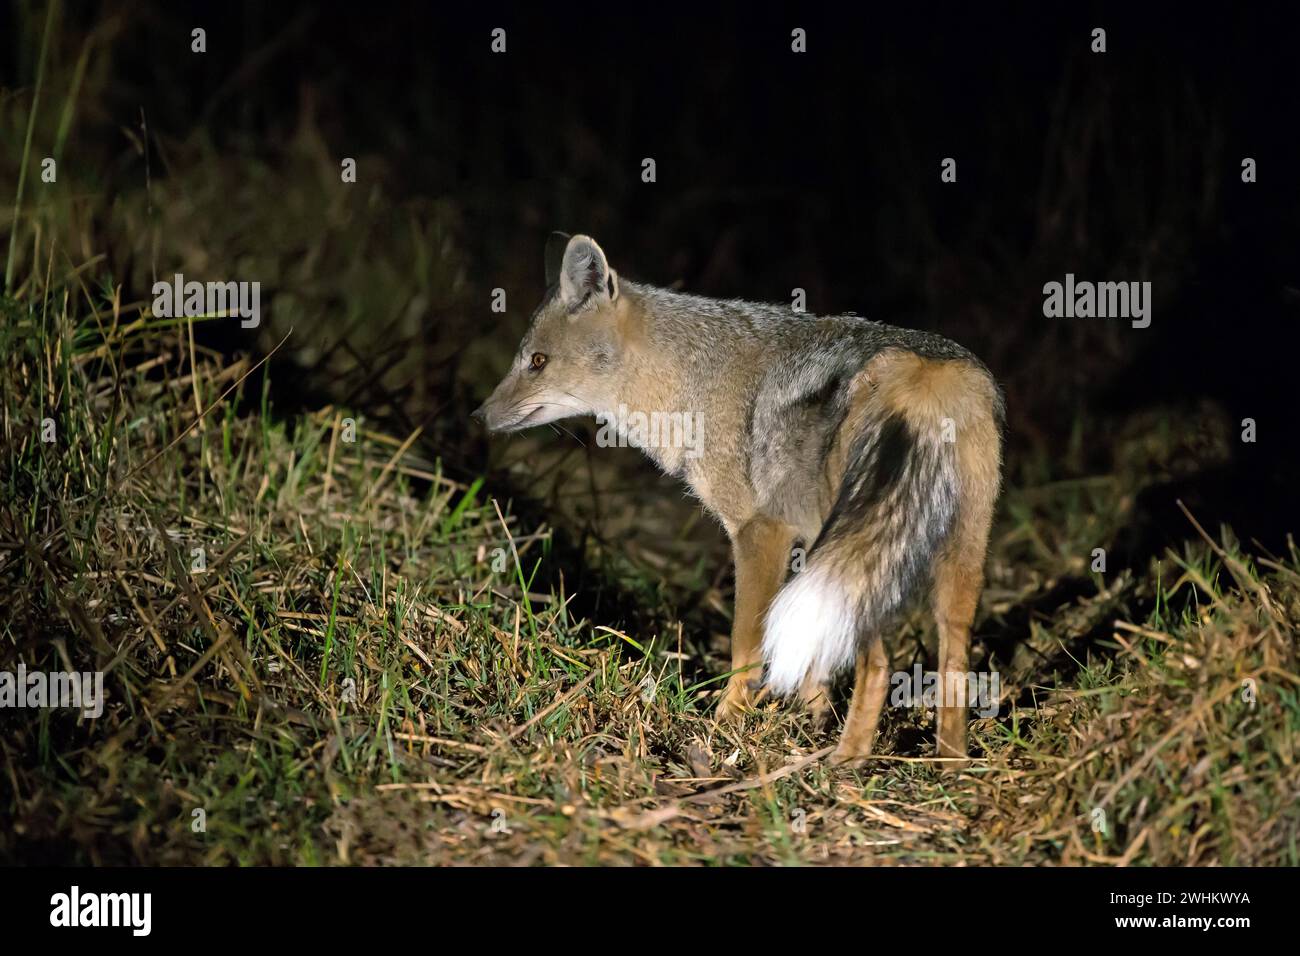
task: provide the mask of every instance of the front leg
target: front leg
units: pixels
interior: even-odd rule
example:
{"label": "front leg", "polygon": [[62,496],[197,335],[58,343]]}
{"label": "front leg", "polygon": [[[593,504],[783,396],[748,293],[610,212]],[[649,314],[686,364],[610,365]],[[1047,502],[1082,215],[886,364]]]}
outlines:
{"label": "front leg", "polygon": [[732,637],[732,671],[741,671],[732,675],[719,703],[719,717],[730,717],[744,712],[751,705],[754,692],[761,682],[761,648],[763,619],[769,605],[785,579],[790,552],[795,536],[794,530],[782,521],[760,515],[745,523],[732,538],[735,570],[735,600]]}

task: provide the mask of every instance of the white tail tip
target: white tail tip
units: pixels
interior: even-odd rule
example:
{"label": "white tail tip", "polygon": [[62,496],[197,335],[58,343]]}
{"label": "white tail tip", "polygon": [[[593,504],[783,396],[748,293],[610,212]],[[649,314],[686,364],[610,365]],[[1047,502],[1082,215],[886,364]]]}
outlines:
{"label": "white tail tip", "polygon": [[808,676],[819,682],[827,681],[839,669],[853,662],[856,650],[857,622],[849,593],[825,567],[812,566],[796,575],[781,589],[767,612],[762,651],[767,664],[767,684],[774,694],[785,696],[797,690]]}

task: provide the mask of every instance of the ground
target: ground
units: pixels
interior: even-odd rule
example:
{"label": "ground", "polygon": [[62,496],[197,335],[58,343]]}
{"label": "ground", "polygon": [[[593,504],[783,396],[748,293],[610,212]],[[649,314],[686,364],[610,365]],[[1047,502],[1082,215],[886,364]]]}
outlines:
{"label": "ground", "polygon": [[[787,705],[765,701],[739,723],[715,721],[713,705],[724,680],[728,578],[721,534],[703,519],[656,555],[649,532],[637,547],[577,542],[479,482],[463,485],[411,450],[416,436],[388,436],[335,407],[278,419],[271,376],[258,402],[242,401],[255,363],[192,352],[186,330],[88,294],[98,311],[77,316],[59,290],[34,284],[6,303],[0,573],[5,585],[4,656],[32,667],[105,670],[109,705],[97,721],[66,711],[9,711],[0,749],[6,788],[0,855],[10,860],[112,863],[1053,863],[1296,864],[1298,687],[1294,625],[1300,602],[1297,555],[1246,557],[1227,534],[1152,559],[1145,571],[1091,572],[1088,543],[1115,534],[1154,460],[1134,457],[1127,471],[1083,481],[1009,484],[993,543],[976,655],[1003,678],[1001,713],[973,721],[974,762],[956,772],[931,757],[930,713],[889,707],[879,757],[857,772],[833,770],[821,759],[834,738]],[[905,619],[889,642],[895,666],[908,670],[932,639],[920,613]],[[690,516],[695,509],[665,482],[638,500]],[[605,585],[570,587],[576,561]],[[632,454],[599,449],[633,472],[643,466]],[[53,441],[42,441],[41,418],[54,419]]]}

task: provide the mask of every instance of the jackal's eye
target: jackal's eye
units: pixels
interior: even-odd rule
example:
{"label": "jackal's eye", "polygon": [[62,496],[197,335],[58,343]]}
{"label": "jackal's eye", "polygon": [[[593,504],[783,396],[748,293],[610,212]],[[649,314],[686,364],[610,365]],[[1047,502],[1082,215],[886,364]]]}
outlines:
{"label": "jackal's eye", "polygon": [[536,352],[531,355],[530,366],[533,370],[540,370],[546,365],[548,358],[544,353]]}

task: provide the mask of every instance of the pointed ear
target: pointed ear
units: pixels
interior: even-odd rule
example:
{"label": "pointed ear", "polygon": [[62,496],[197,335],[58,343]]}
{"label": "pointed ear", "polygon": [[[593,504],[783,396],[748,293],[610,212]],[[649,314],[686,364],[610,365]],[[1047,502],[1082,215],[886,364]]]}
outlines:
{"label": "pointed ear", "polygon": [[549,236],[545,247],[544,256],[545,279],[547,289],[559,282],[560,272],[565,250],[571,237],[566,232],[554,231]]}
{"label": "pointed ear", "polygon": [[560,271],[559,286],[561,300],[571,308],[589,299],[608,302],[615,300],[619,294],[617,276],[609,266],[603,252],[594,240],[584,235],[578,235],[571,238],[566,246]]}

